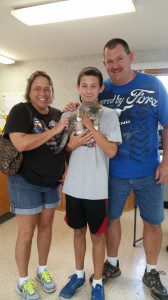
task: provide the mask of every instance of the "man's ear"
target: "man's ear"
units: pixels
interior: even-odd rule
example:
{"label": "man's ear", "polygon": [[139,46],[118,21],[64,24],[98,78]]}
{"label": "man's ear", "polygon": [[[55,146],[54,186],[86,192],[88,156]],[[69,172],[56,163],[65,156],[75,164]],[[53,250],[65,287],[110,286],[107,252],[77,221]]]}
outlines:
{"label": "man's ear", "polygon": [[131,64],[132,63],[134,59],[134,53],[132,52],[131,51],[129,55],[130,59]]}
{"label": "man's ear", "polygon": [[100,89],[99,92],[100,93],[102,93],[105,87],[104,84],[103,84]]}

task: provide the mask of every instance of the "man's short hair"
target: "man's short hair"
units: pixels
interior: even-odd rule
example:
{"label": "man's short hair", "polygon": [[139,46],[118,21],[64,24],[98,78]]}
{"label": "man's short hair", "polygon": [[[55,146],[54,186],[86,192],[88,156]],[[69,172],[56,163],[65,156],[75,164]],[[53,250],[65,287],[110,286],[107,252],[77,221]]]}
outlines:
{"label": "man's short hair", "polygon": [[122,45],[124,49],[127,54],[130,54],[130,49],[128,43],[124,40],[119,38],[115,38],[110,40],[109,40],[104,47],[104,49],[103,53],[105,53],[105,49],[107,48],[108,49],[113,49],[118,45]]}

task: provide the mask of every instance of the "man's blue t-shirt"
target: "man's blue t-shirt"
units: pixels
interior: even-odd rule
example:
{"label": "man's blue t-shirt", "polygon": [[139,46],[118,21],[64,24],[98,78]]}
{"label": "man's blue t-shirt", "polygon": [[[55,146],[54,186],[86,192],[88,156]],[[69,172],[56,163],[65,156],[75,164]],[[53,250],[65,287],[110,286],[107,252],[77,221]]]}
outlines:
{"label": "man's blue t-shirt", "polygon": [[123,178],[136,178],[148,176],[154,174],[159,163],[158,141],[158,122],[161,124],[168,124],[168,95],[166,90],[160,81],[160,80],[153,76],[137,72],[135,78],[130,82],[121,86],[113,85],[109,77],[105,82],[105,90],[100,94],[99,99],[100,103],[105,106],[117,110],[119,117],[123,142],[119,145],[117,154],[114,158],[110,160],[110,173],[111,175]]}

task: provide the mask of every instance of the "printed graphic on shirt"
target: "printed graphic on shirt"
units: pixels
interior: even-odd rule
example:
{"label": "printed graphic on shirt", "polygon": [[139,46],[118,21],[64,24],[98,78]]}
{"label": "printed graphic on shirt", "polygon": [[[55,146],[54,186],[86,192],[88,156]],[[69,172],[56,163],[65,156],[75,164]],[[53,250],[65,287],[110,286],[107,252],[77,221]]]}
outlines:
{"label": "printed graphic on shirt", "polygon": [[42,123],[35,117],[33,119],[33,126],[32,133],[37,134],[44,132]]}
{"label": "printed graphic on shirt", "polygon": [[[47,126],[44,121],[37,119],[39,118],[34,117],[33,120],[33,126],[32,133],[36,134],[44,132],[49,130],[54,127],[57,123],[55,120],[51,120]],[[57,148],[58,148],[61,141],[61,134],[57,134],[45,143],[50,149],[53,153],[55,153]]]}
{"label": "printed graphic on shirt", "polygon": [[[107,92],[106,93],[106,97],[105,99],[101,99],[100,97],[100,102],[102,105],[110,107],[110,105],[114,105],[117,108],[121,107],[123,103],[126,106],[125,109],[128,107],[129,108],[133,107],[133,105],[137,103],[138,104],[146,105],[149,104],[154,107],[156,107],[158,102],[159,101],[152,96],[156,93],[154,90],[136,89],[131,91],[130,95],[122,95],[113,94],[112,90],[110,90]],[[109,99],[110,96],[114,96],[110,98]]]}
{"label": "printed graphic on shirt", "polygon": [[105,95],[103,95],[103,99],[100,98],[100,103],[105,106],[115,109],[119,117],[122,135],[122,144],[118,148],[116,159],[123,160],[121,159],[132,158],[138,160],[143,160],[146,155],[149,151],[149,138],[150,128],[149,121],[150,117],[156,113],[156,111],[158,100],[155,99],[156,92],[154,90],[142,89],[134,89],[128,94],[113,94],[112,90],[107,91]]}

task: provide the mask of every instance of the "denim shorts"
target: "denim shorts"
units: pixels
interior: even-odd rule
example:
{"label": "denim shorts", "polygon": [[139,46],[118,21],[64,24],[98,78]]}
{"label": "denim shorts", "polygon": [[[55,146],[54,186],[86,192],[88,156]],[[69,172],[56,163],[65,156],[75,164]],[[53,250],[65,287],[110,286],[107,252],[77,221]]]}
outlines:
{"label": "denim shorts", "polygon": [[51,187],[44,187],[38,186],[28,182],[20,175],[16,174],[17,175],[8,176],[8,189],[11,206],[11,212],[15,214],[24,214],[29,215],[36,214],[40,213],[43,209],[49,209],[54,208],[58,205],[60,201],[59,186],[55,188]]}
{"label": "denim shorts", "polygon": [[162,223],[164,219],[164,214],[163,191],[163,185],[156,183],[154,176],[149,176],[140,178],[130,179],[125,179],[113,176],[109,176],[109,195],[108,210],[108,214],[109,220],[119,219],[122,214],[127,198],[129,195],[131,190],[133,190],[135,195],[135,200],[140,210],[140,214],[142,219],[150,224],[157,225]]}

